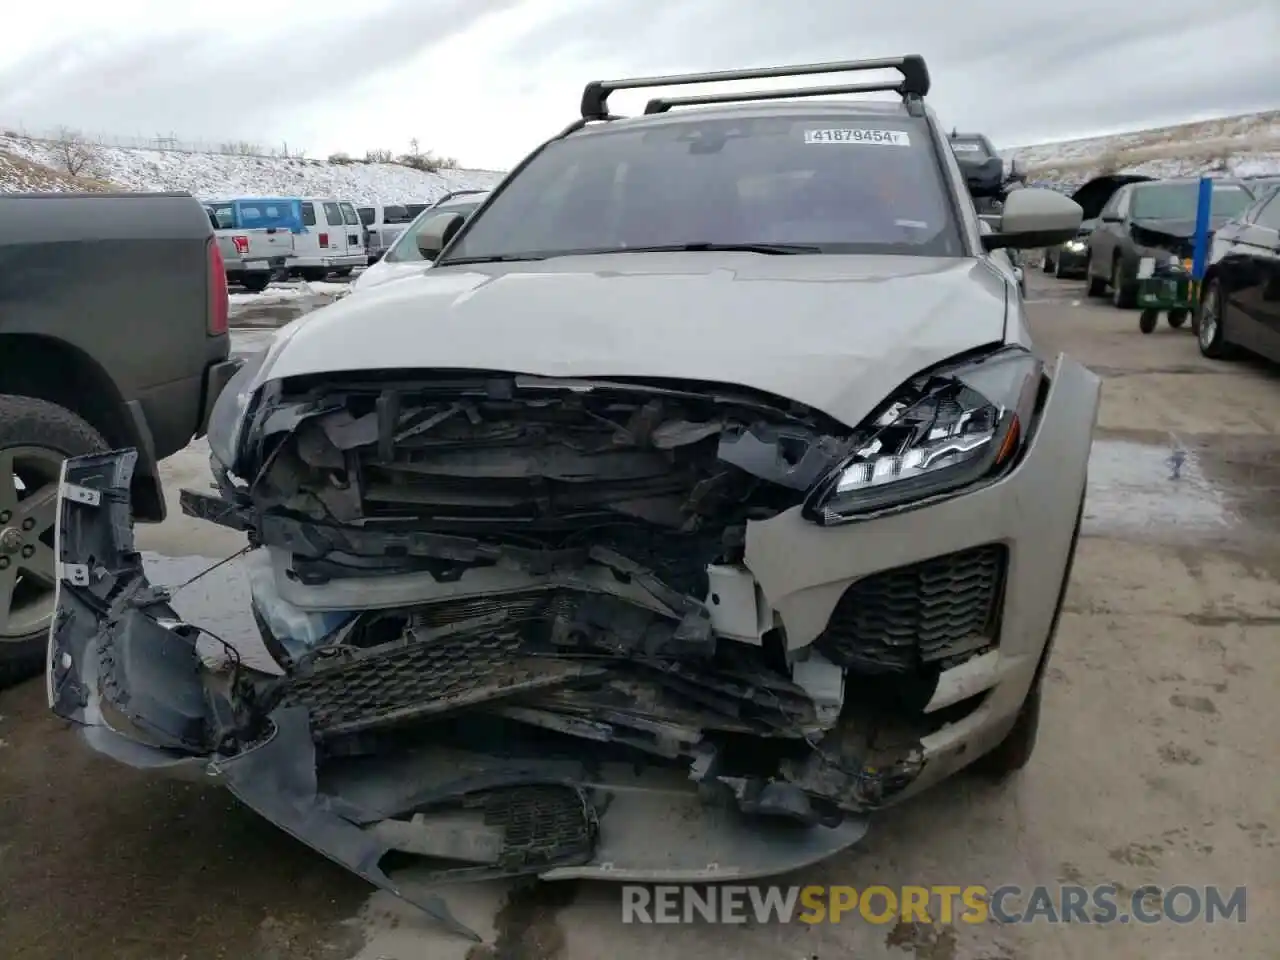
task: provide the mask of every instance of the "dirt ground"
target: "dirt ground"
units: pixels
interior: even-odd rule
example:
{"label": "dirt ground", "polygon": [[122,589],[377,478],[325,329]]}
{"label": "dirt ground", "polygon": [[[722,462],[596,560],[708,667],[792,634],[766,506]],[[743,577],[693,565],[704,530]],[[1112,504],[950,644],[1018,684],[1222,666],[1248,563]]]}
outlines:
{"label": "dirt ground", "polygon": [[[444,891],[456,915],[488,938],[482,948],[439,933],[410,910],[325,861],[214,789],[155,781],[94,758],[47,710],[39,681],[0,694],[0,956],[35,960],[464,960],[635,960],[694,956],[807,960],[1038,960],[1042,958],[1280,958],[1273,931],[1280,902],[1280,738],[1280,539],[1280,374],[1263,364],[1204,362],[1186,330],[1139,334],[1136,315],[1081,301],[1081,284],[1032,277],[1032,325],[1044,353],[1070,352],[1107,378],[1081,548],[1048,684],[1039,744],[1031,766],[1002,787],[963,776],[876,820],[862,845],[787,882],[866,885],[1114,883],[1127,892],[1146,884],[1247,885],[1247,923],[1080,926],[870,925],[859,919],[831,926],[778,925],[622,927],[616,887],[580,883],[513,891],[500,883]],[[141,535],[143,547],[173,557],[222,557],[238,542],[177,517]],[[227,617],[242,616],[241,587],[230,577],[206,587],[201,603]],[[197,448],[166,464],[170,487],[200,480],[206,454]]]}

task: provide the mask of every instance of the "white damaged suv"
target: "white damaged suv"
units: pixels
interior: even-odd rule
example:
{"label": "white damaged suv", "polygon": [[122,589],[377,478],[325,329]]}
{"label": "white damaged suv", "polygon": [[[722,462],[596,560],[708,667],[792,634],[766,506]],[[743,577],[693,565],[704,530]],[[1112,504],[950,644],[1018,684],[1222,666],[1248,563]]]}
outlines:
{"label": "white damaged suv", "polygon": [[[1045,247],[1074,237],[1082,212],[1069,198],[1034,188],[1012,192],[993,231],[983,233],[944,129],[925,104],[928,70],[911,58],[589,84],[579,121],[532,152],[470,219],[442,212],[418,234],[435,267],[325,308],[285,328],[219,398],[209,430],[217,492],[183,491],[185,512],[248,534],[255,609],[276,674],[210,666],[199,657],[200,624],[186,624],[145,577],[128,529],[129,451],[67,462],[58,540],[64,571],[50,644],[49,703],[100,751],[135,766],[220,780],[244,802],[326,855],[457,927],[443,904],[394,885],[377,864],[389,850],[407,851],[438,866],[440,880],[511,876],[680,881],[754,877],[799,868],[857,842],[871,813],[975,763],[1000,776],[1028,762],[1040,717],[1041,687],[1078,535],[1100,380],[1076,362],[1033,354],[1015,276],[996,250]],[[898,70],[901,81],[652,100],[642,117],[614,118],[605,102],[613,90],[860,70]],[[821,99],[824,95],[884,91],[892,101]]]}

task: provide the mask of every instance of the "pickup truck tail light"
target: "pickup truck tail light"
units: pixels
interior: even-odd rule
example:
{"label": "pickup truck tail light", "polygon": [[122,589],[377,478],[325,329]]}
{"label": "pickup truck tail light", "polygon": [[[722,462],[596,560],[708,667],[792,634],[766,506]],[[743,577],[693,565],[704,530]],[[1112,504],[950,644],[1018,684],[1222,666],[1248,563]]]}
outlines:
{"label": "pickup truck tail light", "polygon": [[215,238],[210,238],[208,245],[208,263],[209,275],[208,279],[209,301],[208,306],[207,331],[209,336],[219,336],[227,334],[229,330],[229,295],[224,260]]}
{"label": "pickup truck tail light", "polygon": [[242,255],[249,253],[250,242],[248,236],[234,236],[232,239],[237,252]]}

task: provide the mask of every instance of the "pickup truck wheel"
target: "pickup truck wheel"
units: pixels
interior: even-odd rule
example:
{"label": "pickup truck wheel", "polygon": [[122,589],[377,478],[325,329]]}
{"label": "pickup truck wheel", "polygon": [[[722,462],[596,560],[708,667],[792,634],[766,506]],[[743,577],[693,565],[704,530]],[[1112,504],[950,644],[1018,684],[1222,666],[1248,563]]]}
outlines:
{"label": "pickup truck wheel", "polygon": [[53,613],[56,566],[53,538],[61,464],[66,457],[107,451],[108,443],[87,423],[65,408],[41,400],[0,394],[0,688],[41,672],[44,664],[48,628]]}
{"label": "pickup truck wheel", "polygon": [[253,274],[244,274],[240,280],[240,284],[249,292],[258,293],[264,291],[268,285],[271,278],[269,273],[255,273]]}

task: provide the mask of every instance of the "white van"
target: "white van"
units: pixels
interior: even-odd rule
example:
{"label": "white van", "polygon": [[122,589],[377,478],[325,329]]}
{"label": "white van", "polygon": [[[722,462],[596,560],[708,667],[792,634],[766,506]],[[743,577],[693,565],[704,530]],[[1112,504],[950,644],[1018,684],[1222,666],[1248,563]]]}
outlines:
{"label": "white van", "polygon": [[309,281],[323,280],[327,274],[334,273],[341,277],[349,276],[355,267],[367,265],[368,259],[363,237],[363,228],[353,203],[327,198],[299,198],[302,230],[294,236],[294,258],[290,262],[290,271]]}
{"label": "white van", "polygon": [[399,234],[386,253],[359,276],[352,285],[353,294],[373,288],[392,280],[417,274],[430,265],[419,252],[416,241],[418,228],[428,219],[440,213],[456,213],[467,217],[482,204],[489,194],[488,190],[465,190],[449,194],[419,213]]}
{"label": "white van", "polygon": [[386,253],[401,233],[428,204],[375,204],[357,207],[357,212],[364,228],[364,237],[369,263],[373,263]]}

